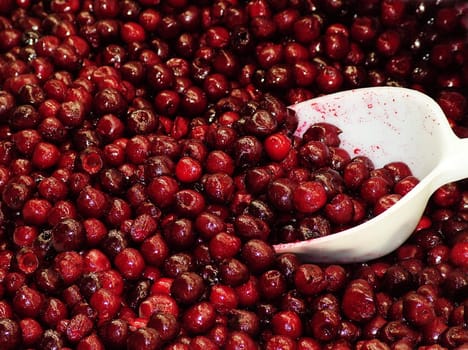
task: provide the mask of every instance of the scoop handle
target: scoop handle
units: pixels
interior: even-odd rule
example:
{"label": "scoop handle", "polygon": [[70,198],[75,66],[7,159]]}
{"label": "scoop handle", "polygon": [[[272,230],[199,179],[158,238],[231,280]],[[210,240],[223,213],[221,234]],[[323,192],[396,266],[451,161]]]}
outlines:
{"label": "scoop handle", "polygon": [[463,179],[468,177],[468,138],[459,138],[452,133],[452,137],[447,138],[447,142],[443,145],[444,147],[441,160],[436,167],[431,173],[431,189],[433,193],[435,191],[440,187],[445,184]]}

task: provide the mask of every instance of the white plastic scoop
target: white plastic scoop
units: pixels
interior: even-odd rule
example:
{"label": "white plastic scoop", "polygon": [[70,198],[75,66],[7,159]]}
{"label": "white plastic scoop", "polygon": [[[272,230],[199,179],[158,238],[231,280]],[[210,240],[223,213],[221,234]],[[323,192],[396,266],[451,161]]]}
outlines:
{"label": "white plastic scoop", "polygon": [[367,155],[378,168],[392,161],[401,161],[406,162],[420,183],[393,206],[374,218],[362,224],[338,233],[305,241],[275,245],[276,253],[292,252],[300,255],[303,260],[313,262],[342,263],[363,262],[383,256],[398,248],[412,233],[419,221],[432,193],[442,185],[468,177],[468,139],[460,139],[453,133],[444,113],[436,102],[426,95],[411,89],[392,87],[372,87],[341,92],[316,98],[290,106],[297,114],[299,121],[296,135],[301,137],[311,124],[324,121],[336,125],[342,130],[341,138],[341,146],[349,152],[351,156]]}

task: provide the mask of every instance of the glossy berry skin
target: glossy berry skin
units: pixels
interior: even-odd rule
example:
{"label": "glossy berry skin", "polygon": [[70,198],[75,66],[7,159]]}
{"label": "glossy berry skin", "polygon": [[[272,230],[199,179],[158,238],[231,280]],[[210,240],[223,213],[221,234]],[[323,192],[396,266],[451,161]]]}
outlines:
{"label": "glossy berry skin", "polygon": [[141,42],[145,40],[145,31],[143,27],[137,23],[131,22],[127,22],[122,26],[121,30],[121,34],[123,41],[128,43],[133,42]]}
{"label": "glossy berry skin", "polygon": [[144,260],[140,252],[133,248],[128,247],[123,249],[120,253],[118,253],[114,260],[115,265],[124,278],[131,279],[136,279],[140,277],[144,269],[145,265]]}
{"label": "glossy berry skin", "polygon": [[257,345],[253,339],[248,333],[241,331],[232,331],[228,336],[226,340],[225,350],[232,350],[240,348],[251,349],[256,349]]}
{"label": "glossy berry skin", "polygon": [[19,326],[21,330],[21,334],[23,343],[28,346],[32,346],[37,343],[40,339],[44,331],[42,326],[38,321],[31,318],[25,318],[19,322]]}
{"label": "glossy berry skin", "polygon": [[150,296],[149,296],[140,304],[138,312],[139,317],[148,318],[154,313],[163,312],[172,315],[176,318],[179,314],[179,307],[175,300],[167,294],[155,292]]}
{"label": "glossy berry skin", "polygon": [[55,145],[48,143],[44,142],[39,142],[35,146],[33,151],[32,158],[33,165],[40,169],[45,169],[49,168],[53,166],[58,162],[60,154],[59,149]]}
{"label": "glossy berry skin", "polygon": [[324,310],[318,310],[312,317],[310,321],[310,327],[314,338],[323,341],[330,341],[338,336],[338,328],[341,322],[340,315],[335,311],[322,309]]}
{"label": "glossy berry skin", "polygon": [[200,163],[194,159],[189,157],[182,157],[176,165],[175,172],[177,178],[182,182],[193,182],[198,180],[201,176],[202,170]]}
{"label": "glossy berry skin", "polygon": [[178,190],[179,186],[176,180],[168,176],[163,175],[151,181],[148,187],[147,191],[150,198],[159,206],[163,208],[167,207],[173,203],[175,194]]}
{"label": "glossy berry skin", "polygon": [[0,337],[1,340],[0,345],[6,349],[14,349],[21,343],[21,339],[20,328],[17,323],[13,320],[9,318],[2,318],[0,324],[0,332],[1,336]]}
{"label": "glossy berry skin", "polygon": [[284,159],[289,152],[291,148],[291,141],[286,135],[278,133],[279,134],[274,134],[267,137],[264,142],[264,146],[265,150],[270,158],[275,161],[280,161]]}
{"label": "glossy berry skin", "polygon": [[346,224],[350,222],[353,218],[354,214],[354,205],[352,199],[348,196],[344,194],[337,194],[330,202],[325,205],[325,212],[327,217],[333,222],[340,224]]}
{"label": "glossy berry skin", "polygon": [[208,173],[214,173],[223,172],[229,175],[232,175],[235,169],[233,160],[231,156],[225,152],[219,150],[215,150],[209,153],[208,152],[205,162],[205,168]]}
{"label": "glossy berry skin", "polygon": [[120,308],[120,298],[116,295],[109,291],[105,289],[99,289],[91,296],[90,300],[90,304],[97,312],[98,318],[101,322],[110,320],[116,315]]}
{"label": "glossy berry skin", "polygon": [[16,292],[13,299],[13,307],[16,312],[24,317],[31,317],[33,318],[38,316],[40,311],[43,296],[37,291],[27,286],[23,286],[18,290]]}
{"label": "glossy berry skin", "polygon": [[211,287],[209,299],[214,306],[216,310],[222,314],[228,313],[233,309],[237,308],[238,304],[238,297],[235,289],[226,285],[216,285]]}
{"label": "glossy berry skin", "polygon": [[22,210],[22,214],[26,223],[40,226],[46,223],[48,214],[52,208],[52,206],[50,202],[44,199],[29,199],[24,205]]}
{"label": "glossy berry skin", "polygon": [[274,300],[279,297],[285,292],[286,288],[286,278],[282,275],[280,271],[272,269],[265,272],[259,276],[259,286],[260,292],[264,299],[269,300]]}
{"label": "glossy berry skin", "polygon": [[302,322],[299,317],[295,312],[289,311],[280,311],[273,316],[271,321],[273,330],[275,334],[287,336],[291,338],[295,339],[301,336],[303,329]]}
{"label": "glossy berry skin", "polygon": [[76,220],[72,219],[68,219],[62,221],[55,225],[52,231],[52,244],[54,247],[54,249],[60,252],[62,251],[79,249],[85,241],[84,230],[82,224]]}
{"label": "glossy berry skin", "polygon": [[309,181],[301,184],[294,190],[293,195],[293,201],[296,209],[300,212],[309,214],[315,212],[324,206],[326,202],[327,198],[326,192],[322,185],[318,182],[314,181]]}
{"label": "glossy berry skin", "polygon": [[361,186],[360,191],[361,197],[366,201],[370,203],[375,204],[379,198],[389,193],[390,190],[388,182],[384,178],[375,176],[376,177],[371,177],[364,181]]}
{"label": "glossy berry skin", "polygon": [[420,327],[433,321],[435,317],[435,313],[433,308],[431,304],[427,299],[422,296],[415,293],[410,293],[404,297],[403,302],[403,312],[406,318],[413,324]]}
{"label": "glossy berry skin", "polygon": [[332,66],[327,66],[323,70],[319,72],[316,78],[317,85],[318,85],[322,92],[326,93],[330,93],[338,91],[341,87],[343,83],[343,77],[342,73]]}
{"label": "glossy berry skin", "polygon": [[367,281],[358,279],[353,281],[346,287],[342,302],[343,313],[350,319],[360,322],[370,319],[375,314],[376,310],[374,295],[372,288]]}
{"label": "glossy berry skin", "polygon": [[205,287],[203,279],[198,274],[191,272],[184,272],[175,278],[171,285],[171,294],[175,299],[178,302],[182,304],[192,304],[199,300],[205,291]]}
{"label": "glossy berry skin", "polygon": [[450,252],[450,260],[457,266],[465,268],[468,264],[468,242],[457,242],[452,248]]}
{"label": "glossy berry skin", "polygon": [[327,284],[324,277],[324,273],[321,267],[317,265],[313,264],[301,264],[295,271],[293,276],[294,282],[298,290],[302,293],[306,295],[315,295],[319,293],[325,289]]}
{"label": "glossy berry skin", "polygon": [[211,239],[209,243],[209,247],[210,255],[215,259],[220,261],[226,259],[234,257],[240,250],[241,246],[241,239],[234,235],[229,234],[226,232],[220,232]]}
{"label": "glossy berry skin", "polygon": [[130,334],[127,341],[127,348],[152,349],[158,349],[162,342],[158,333],[155,329],[143,327]]}
{"label": "glossy berry skin", "polygon": [[215,319],[215,309],[210,303],[206,302],[201,302],[194,305],[187,310],[183,317],[183,323],[186,328],[190,333],[195,334],[203,333],[207,331],[214,325]]}
{"label": "glossy berry skin", "polygon": [[249,268],[253,273],[259,273],[265,271],[273,265],[275,256],[273,248],[269,245],[263,241],[258,239],[253,239],[246,242],[243,246],[241,252],[242,257],[245,262]]}

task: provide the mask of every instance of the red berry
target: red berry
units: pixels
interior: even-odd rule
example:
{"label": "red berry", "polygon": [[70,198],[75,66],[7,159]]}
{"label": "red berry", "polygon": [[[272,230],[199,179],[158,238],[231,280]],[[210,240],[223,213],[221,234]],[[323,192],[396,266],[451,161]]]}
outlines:
{"label": "red berry", "polygon": [[46,169],[56,165],[59,160],[60,152],[58,148],[54,145],[50,143],[42,142],[38,142],[34,148],[32,156],[32,161],[34,166],[40,169]]}
{"label": "red berry", "polygon": [[450,260],[453,264],[462,268],[466,268],[468,265],[468,242],[464,241],[466,242],[461,241],[461,242],[456,243],[452,248],[450,252]]}
{"label": "red berry", "polygon": [[24,205],[22,212],[23,217],[26,223],[29,224],[40,226],[44,225],[47,221],[49,213],[52,208],[52,206],[50,202],[44,199],[29,199]]}
{"label": "red berry", "polygon": [[271,322],[272,324],[272,329],[275,334],[280,335],[288,336],[294,339],[296,339],[301,336],[303,331],[303,327],[301,319],[298,314],[292,311],[281,311],[273,315]]}
{"label": "red berry", "polygon": [[308,181],[298,185],[294,190],[293,195],[293,200],[295,208],[299,211],[303,213],[313,213],[317,211],[325,205],[327,200],[327,195],[325,190],[323,186],[320,182],[314,181]]}
{"label": "red berry", "polygon": [[264,140],[264,148],[270,158],[275,161],[280,161],[284,159],[289,152],[291,148],[291,140],[285,135],[281,133],[277,133],[269,136]]}
{"label": "red berry", "polygon": [[190,157],[182,157],[177,163],[175,169],[175,175],[179,181],[188,183],[197,181],[201,177],[202,173],[202,168],[200,163],[196,160]]}
{"label": "red berry", "polygon": [[138,279],[141,275],[145,267],[145,263],[143,257],[140,252],[136,249],[128,247],[123,249],[120,253],[118,253],[114,260],[114,263],[122,276],[128,279]]}
{"label": "red berry", "polygon": [[127,22],[122,25],[121,30],[121,36],[123,41],[127,43],[139,42],[143,42],[145,39],[146,35],[145,30],[140,24],[133,22]]}

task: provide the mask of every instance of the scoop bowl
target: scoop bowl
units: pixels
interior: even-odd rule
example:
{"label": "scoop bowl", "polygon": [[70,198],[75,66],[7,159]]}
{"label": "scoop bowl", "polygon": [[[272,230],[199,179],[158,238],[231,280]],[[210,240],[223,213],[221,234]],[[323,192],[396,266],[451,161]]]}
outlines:
{"label": "scoop bowl", "polygon": [[432,98],[418,91],[400,87],[373,87],[345,91],[323,96],[299,103],[290,107],[296,112],[299,122],[295,134],[300,137],[315,122],[326,122],[336,125],[342,130],[340,147],[348,151],[351,156],[366,155],[373,161],[377,168],[393,161],[402,161],[408,164],[413,173],[420,181],[416,186],[393,206],[372,219],[352,228],[326,236],[304,241],[274,245],[277,253],[297,253],[304,261],[328,263],[346,263],[363,262],[381,257],[393,251],[406,241],[416,227],[433,192],[442,185],[468,177],[468,139],[460,139],[453,132],[441,108]]}

